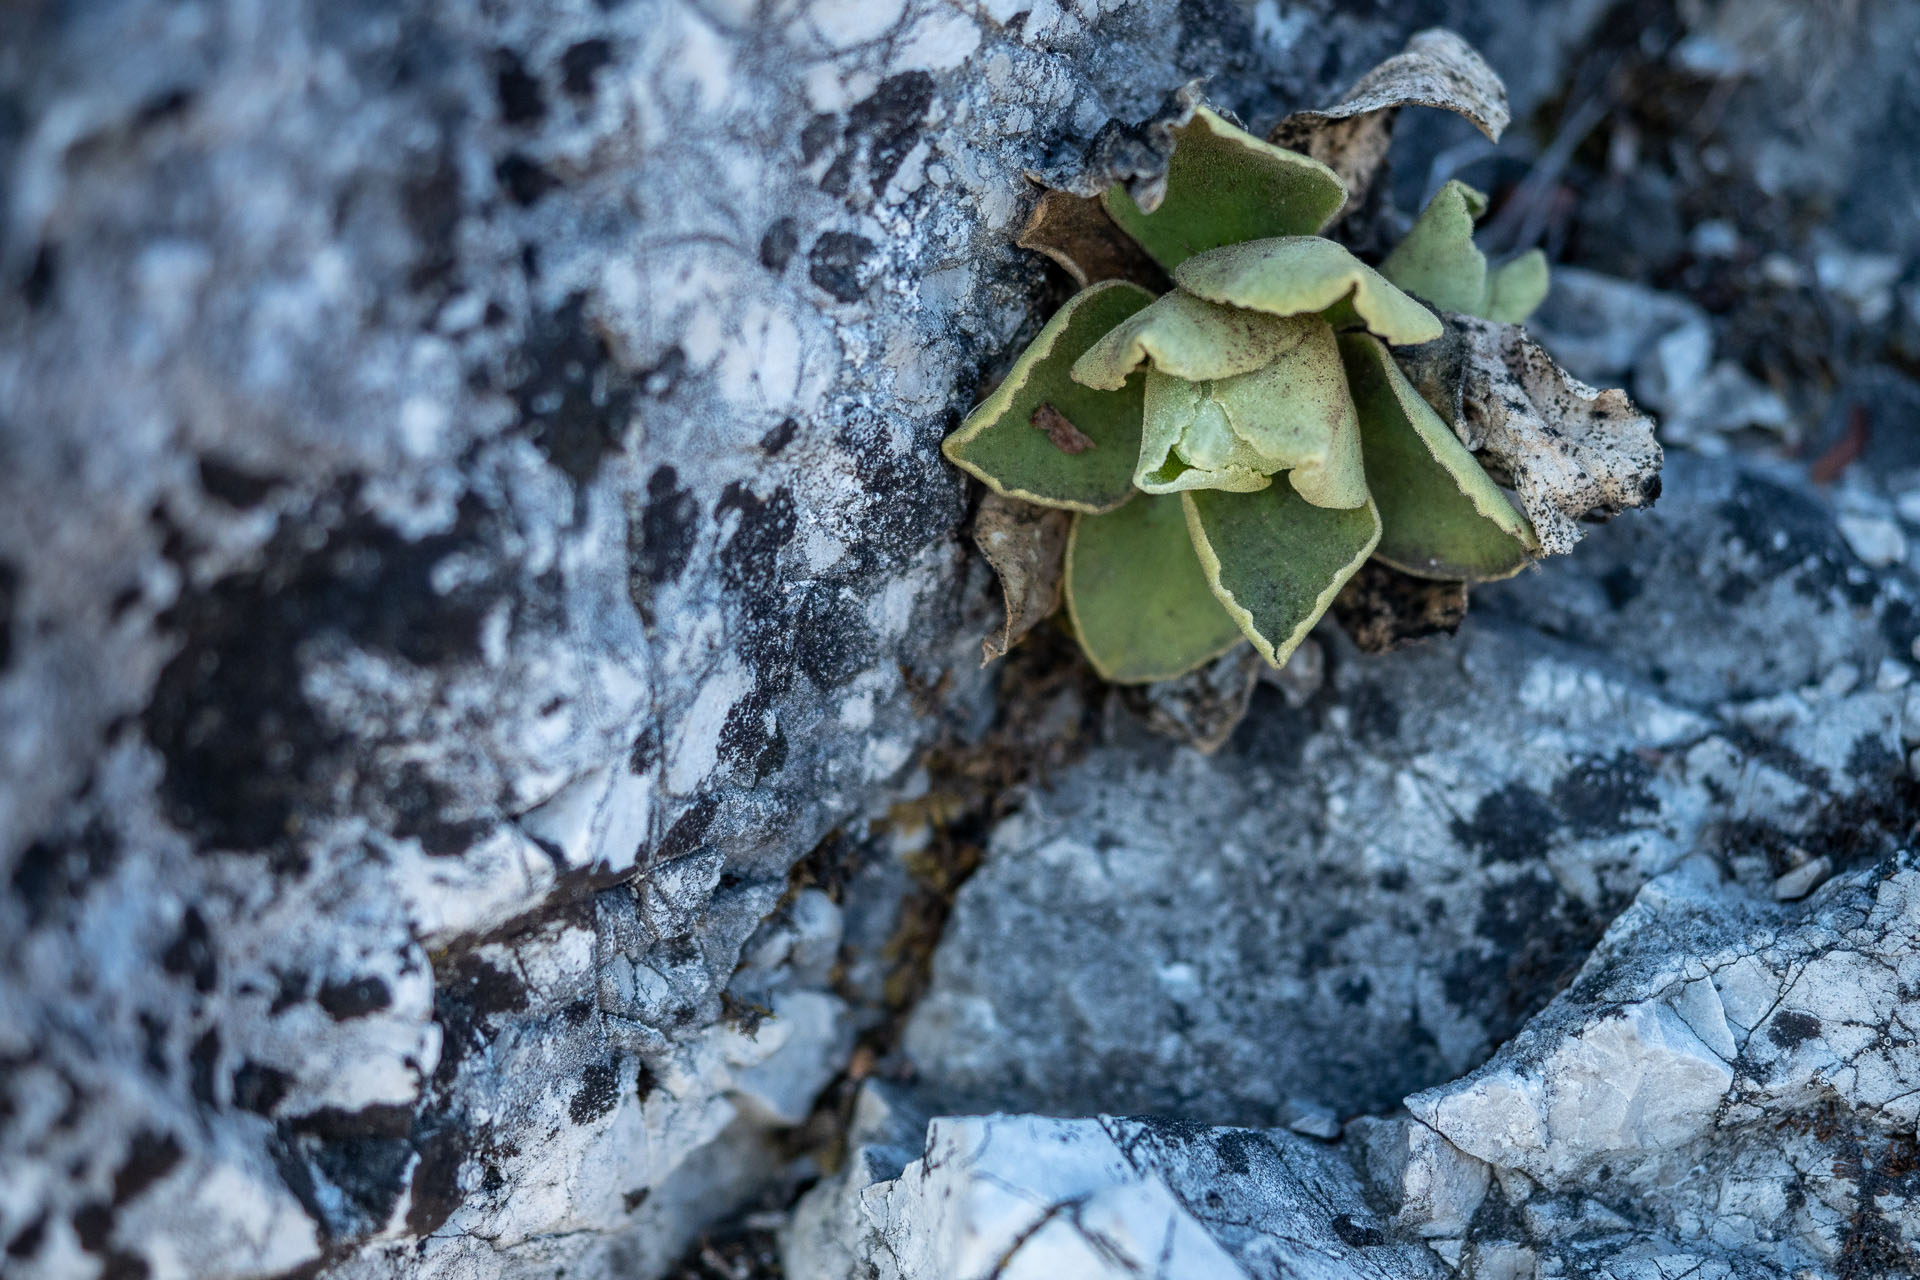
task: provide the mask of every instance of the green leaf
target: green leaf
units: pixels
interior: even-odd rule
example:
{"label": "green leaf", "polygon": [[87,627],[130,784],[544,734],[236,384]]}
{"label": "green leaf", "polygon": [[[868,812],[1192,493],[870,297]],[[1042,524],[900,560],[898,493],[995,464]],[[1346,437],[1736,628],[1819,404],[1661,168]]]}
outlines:
{"label": "green leaf", "polygon": [[1257,375],[1251,374],[1218,382],[1194,382],[1149,369],[1146,381],[1142,443],[1133,483],[1147,494],[1167,494],[1200,487],[1248,493],[1269,487],[1274,469],[1250,445],[1236,436],[1223,405],[1215,398],[1218,389]]}
{"label": "green leaf", "polygon": [[1522,323],[1545,298],[1549,284],[1545,255],[1535,249],[1490,272],[1485,256],[1473,243],[1474,225],[1488,207],[1485,195],[1459,181],[1449,181],[1433,198],[1400,244],[1383,261],[1379,271],[1389,281],[1439,308],[1509,323]]}
{"label": "green leaf", "polygon": [[1473,242],[1474,224],[1488,207],[1485,195],[1459,181],[1448,181],[1431,200],[1408,233],[1379,266],[1384,278],[1442,309],[1484,316],[1488,298],[1488,272],[1486,259]]}
{"label": "green leaf", "polygon": [[1489,300],[1484,318],[1504,323],[1522,324],[1545,299],[1550,287],[1548,264],[1544,253],[1537,248],[1519,256],[1491,273],[1489,277]]}
{"label": "green leaf", "polygon": [[1340,347],[1359,414],[1367,477],[1383,528],[1374,556],[1392,567],[1419,577],[1482,582],[1509,577],[1529,563],[1539,548],[1531,526],[1406,377],[1383,344],[1361,333],[1341,337]]}
{"label": "green leaf", "polygon": [[1393,344],[1419,344],[1441,336],[1441,323],[1430,311],[1333,241],[1311,236],[1289,236],[1235,244],[1202,253],[1186,261],[1174,273],[1179,286],[1207,300],[1282,316],[1322,312],[1346,301],[1368,329]]}
{"label": "green leaf", "polygon": [[1227,377],[1257,369],[1301,339],[1302,327],[1273,316],[1208,302],[1176,289],[1121,322],[1088,348],[1072,366],[1072,377],[1086,387],[1107,390],[1120,388],[1131,373],[1147,362],[1164,373],[1194,381]]}
{"label": "green leaf", "polygon": [[1349,511],[1314,506],[1286,486],[1275,486],[1257,495],[1196,491],[1182,494],[1187,524],[1210,588],[1269,664],[1281,667],[1351,576],[1364,564],[1380,535],[1380,520],[1372,503]]}
{"label": "green leaf", "polygon": [[1069,613],[1084,651],[1100,676],[1117,683],[1142,683],[1176,677],[1220,655],[1240,640],[1240,630],[1209,590],[1178,499],[1145,495],[1106,515],[1076,515],[1067,545],[1065,589]]}
{"label": "green leaf", "polygon": [[1317,316],[1304,316],[1304,339],[1262,370],[1213,384],[1212,397],[1221,405],[1235,436],[1247,443],[1271,471],[1285,470],[1294,490],[1315,506],[1343,509],[1359,508],[1367,501],[1367,481],[1363,464],[1359,424],[1332,326]]}
{"label": "green leaf", "polygon": [[[1131,283],[1110,280],[1081,291],[1051,318],[997,389],[942,443],[944,456],[1000,493],[1042,505],[1086,512],[1113,510],[1132,495],[1132,473],[1139,454],[1142,405],[1142,379],[1122,380],[1114,390],[1093,390],[1070,379],[1073,363],[1101,336],[1152,302],[1151,293]],[[1083,452],[1068,452],[1054,440],[1071,441],[1076,433],[1092,443]]]}
{"label": "green leaf", "polygon": [[1347,191],[1338,176],[1325,165],[1306,156],[1274,146],[1230,124],[1208,108],[1199,107],[1188,124],[1174,130],[1175,145],[1169,163],[1163,200],[1152,214],[1143,211],[1121,185],[1110,188],[1104,199],[1112,219],[1169,271],[1196,253],[1249,239],[1312,234],[1323,228],[1345,203]]}

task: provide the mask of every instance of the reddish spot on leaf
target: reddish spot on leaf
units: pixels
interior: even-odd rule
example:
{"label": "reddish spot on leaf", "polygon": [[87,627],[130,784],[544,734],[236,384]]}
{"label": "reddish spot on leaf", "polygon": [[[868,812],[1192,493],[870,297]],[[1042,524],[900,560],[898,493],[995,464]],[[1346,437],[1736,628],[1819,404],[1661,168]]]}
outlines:
{"label": "reddish spot on leaf", "polygon": [[1041,403],[1030,416],[1031,425],[1046,432],[1052,444],[1062,452],[1071,455],[1077,455],[1095,447],[1095,442],[1077,427],[1051,403]]}

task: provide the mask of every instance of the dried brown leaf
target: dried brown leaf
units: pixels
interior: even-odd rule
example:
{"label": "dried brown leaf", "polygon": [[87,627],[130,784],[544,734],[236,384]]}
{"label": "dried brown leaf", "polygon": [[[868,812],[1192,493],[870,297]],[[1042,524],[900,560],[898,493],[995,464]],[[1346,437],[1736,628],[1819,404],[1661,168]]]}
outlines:
{"label": "dried brown leaf", "polygon": [[1131,281],[1158,293],[1171,287],[1165,273],[1140,246],[1111,220],[1101,199],[1053,189],[1043,191],[1016,244],[1045,254],[1065,269],[1081,287],[1112,279]]}
{"label": "dried brown leaf", "polygon": [[1468,600],[1466,583],[1415,578],[1377,561],[1369,561],[1348,582],[1334,601],[1329,611],[1361,651],[1376,654],[1389,652],[1430,636],[1455,632],[1466,614]]}
{"label": "dried brown leaf", "polygon": [[1663,453],[1655,438],[1654,420],[1639,411],[1621,389],[1596,390],[1572,377],[1518,326],[1442,312],[1448,330],[1441,340],[1407,352],[1402,364],[1422,394],[1499,481],[1515,490],[1546,554],[1569,551],[1583,535],[1577,522],[1606,520],[1628,508],[1651,506],[1659,494]]}
{"label": "dried brown leaf", "polygon": [[998,576],[1003,593],[1006,617],[1000,630],[982,641],[983,666],[1006,654],[1029,630],[1059,608],[1067,536],[1072,512],[1041,507],[989,491],[984,494],[973,525],[973,539]]}
{"label": "dried brown leaf", "polygon": [[1370,70],[1332,107],[1293,113],[1275,126],[1268,139],[1276,144],[1307,154],[1334,169],[1349,187],[1348,212],[1361,206],[1390,144],[1393,119],[1401,106],[1418,105],[1453,111],[1471,121],[1487,138],[1496,141],[1511,119],[1505,89],[1497,74],[1464,39],[1447,29],[1435,28],[1414,34],[1403,51]]}

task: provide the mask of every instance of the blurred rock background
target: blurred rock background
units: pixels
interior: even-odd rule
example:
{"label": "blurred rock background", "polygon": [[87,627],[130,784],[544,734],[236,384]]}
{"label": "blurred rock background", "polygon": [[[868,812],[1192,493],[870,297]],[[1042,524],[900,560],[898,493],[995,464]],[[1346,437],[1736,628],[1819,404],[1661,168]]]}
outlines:
{"label": "blurred rock background", "polygon": [[[548,0],[522,5],[24,0],[0,12],[0,1273],[32,1277],[1125,1275],[1857,1277],[1912,1273],[1920,1189],[1913,829],[1920,448],[1920,9],[1879,2],[1016,3],[1012,0]],[[1255,128],[1317,103],[1431,24],[1460,30],[1508,81],[1516,122],[1498,148],[1440,113],[1403,115],[1391,189],[1402,217],[1456,175],[1493,193],[1490,249],[1548,248],[1558,287],[1535,328],[1576,374],[1626,386],[1665,420],[1667,496],[1516,582],[1481,589],[1460,636],[1369,659],[1328,628],[1212,757],[1155,734],[1045,632],[984,673],[975,648],[999,605],[964,536],[970,496],[936,445],[1068,287],[1011,240],[1033,194],[1023,172],[1068,163],[1108,120],[1137,121],[1193,76]]]}

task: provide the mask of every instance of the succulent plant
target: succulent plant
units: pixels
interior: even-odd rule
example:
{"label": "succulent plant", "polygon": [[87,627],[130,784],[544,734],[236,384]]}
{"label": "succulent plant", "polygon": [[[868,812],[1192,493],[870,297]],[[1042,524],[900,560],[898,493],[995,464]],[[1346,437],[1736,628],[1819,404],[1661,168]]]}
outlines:
{"label": "succulent plant", "polygon": [[1486,197],[1459,182],[1447,183],[1377,270],[1322,233],[1348,202],[1348,186],[1328,164],[1255,137],[1203,106],[1173,131],[1163,194],[1150,211],[1117,184],[1102,197],[1107,217],[1173,278],[1162,296],[1124,280],[1100,280],[1075,295],[1049,320],[997,389],[944,441],[945,456],[1003,496],[1074,513],[1065,548],[1064,599],[1077,636],[1092,665],[1110,681],[1140,683],[1180,676],[1246,639],[1275,667],[1282,664],[1370,556],[1406,574],[1463,583],[1510,577],[1542,551],[1532,525],[1405,374],[1389,348],[1433,343],[1445,329],[1433,308],[1510,323],[1520,322],[1546,295],[1546,262],[1536,251],[1492,271],[1471,238]]}

